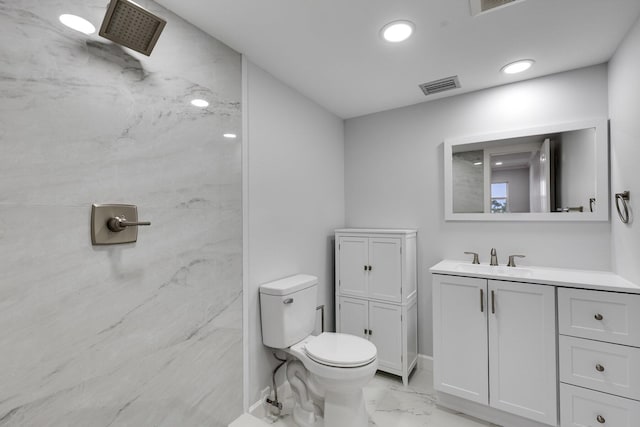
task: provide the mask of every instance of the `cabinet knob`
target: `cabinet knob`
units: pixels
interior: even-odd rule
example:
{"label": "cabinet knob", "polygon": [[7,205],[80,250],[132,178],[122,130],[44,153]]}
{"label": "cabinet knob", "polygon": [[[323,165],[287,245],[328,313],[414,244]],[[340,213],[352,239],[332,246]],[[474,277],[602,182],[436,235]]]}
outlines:
{"label": "cabinet knob", "polygon": [[604,424],[606,422],[605,418],[600,415],[599,414],[596,418],[596,419],[599,423]]}
{"label": "cabinet knob", "polygon": [[364,271],[367,271],[367,265],[364,265]]}
{"label": "cabinet knob", "polygon": [[368,335],[371,336],[372,334],[372,330],[368,330]]}
{"label": "cabinet knob", "polygon": [[605,370],[604,366],[603,366],[600,364],[596,364],[596,366],[595,367],[598,372],[604,372]]}
{"label": "cabinet knob", "polygon": [[368,267],[368,271],[372,271],[372,267],[370,264]]}
{"label": "cabinet knob", "polygon": [[595,319],[599,321],[603,320],[603,316],[599,313],[597,313],[594,317]]}

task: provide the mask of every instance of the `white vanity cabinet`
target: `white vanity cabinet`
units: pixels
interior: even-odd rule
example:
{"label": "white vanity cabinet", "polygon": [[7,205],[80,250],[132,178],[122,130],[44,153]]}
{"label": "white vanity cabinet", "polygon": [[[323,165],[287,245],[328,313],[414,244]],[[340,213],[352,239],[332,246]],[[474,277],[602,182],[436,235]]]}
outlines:
{"label": "white vanity cabinet", "polygon": [[340,229],[335,232],[336,331],[367,338],[377,346],[379,370],[401,376],[405,385],[408,383],[408,376],[417,363],[417,295],[416,230],[378,229]]}
{"label": "white vanity cabinet", "polygon": [[556,318],[555,311],[555,289],[551,286],[436,274],[433,280],[434,351],[434,388],[439,391],[542,423],[555,426],[557,422]]}
{"label": "white vanity cabinet", "polygon": [[561,405],[561,427],[597,426],[636,427],[640,424],[640,295],[580,289],[558,288],[559,345]]}
{"label": "white vanity cabinet", "polygon": [[610,272],[537,267],[520,267],[494,266],[451,260],[444,260],[429,269],[433,275],[434,383],[440,405],[504,426],[531,427],[557,426],[564,427],[640,427],[640,286]]}

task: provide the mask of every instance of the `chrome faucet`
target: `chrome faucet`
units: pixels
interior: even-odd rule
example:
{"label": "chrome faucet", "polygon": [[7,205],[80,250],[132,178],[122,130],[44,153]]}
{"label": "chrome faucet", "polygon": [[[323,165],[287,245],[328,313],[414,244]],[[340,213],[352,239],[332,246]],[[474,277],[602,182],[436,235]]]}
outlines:
{"label": "chrome faucet", "polygon": [[524,255],[510,255],[509,258],[507,266],[510,267],[516,267],[515,260],[513,259],[517,257],[519,258],[523,258],[526,256]]}
{"label": "chrome faucet", "polygon": [[491,255],[490,262],[490,266],[498,266],[498,263],[496,249],[494,248],[492,248],[490,254]]}
{"label": "chrome faucet", "polygon": [[478,256],[478,253],[472,252],[463,252],[468,255],[473,255],[473,259],[472,264],[480,264]]}

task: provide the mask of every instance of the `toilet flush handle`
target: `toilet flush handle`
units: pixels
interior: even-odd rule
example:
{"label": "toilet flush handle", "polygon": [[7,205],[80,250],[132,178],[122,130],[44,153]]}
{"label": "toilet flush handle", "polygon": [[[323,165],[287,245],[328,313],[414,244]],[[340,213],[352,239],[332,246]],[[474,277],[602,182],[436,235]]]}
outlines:
{"label": "toilet flush handle", "polygon": [[292,304],[294,300],[293,298],[288,298],[284,300],[283,301],[283,302],[285,305]]}

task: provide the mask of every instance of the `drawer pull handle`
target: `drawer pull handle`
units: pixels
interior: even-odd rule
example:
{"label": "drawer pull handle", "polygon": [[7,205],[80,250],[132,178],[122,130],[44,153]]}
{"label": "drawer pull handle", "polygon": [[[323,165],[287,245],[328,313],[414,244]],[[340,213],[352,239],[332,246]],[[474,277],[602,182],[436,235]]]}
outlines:
{"label": "drawer pull handle", "polygon": [[599,321],[603,320],[603,316],[599,313],[595,315],[594,318]]}
{"label": "drawer pull handle", "polygon": [[600,364],[596,364],[596,366],[595,367],[598,372],[604,372],[605,370],[604,366],[603,366]]}
{"label": "drawer pull handle", "polygon": [[599,423],[604,424],[606,422],[605,418],[600,415],[599,414],[596,418],[596,419]]}

